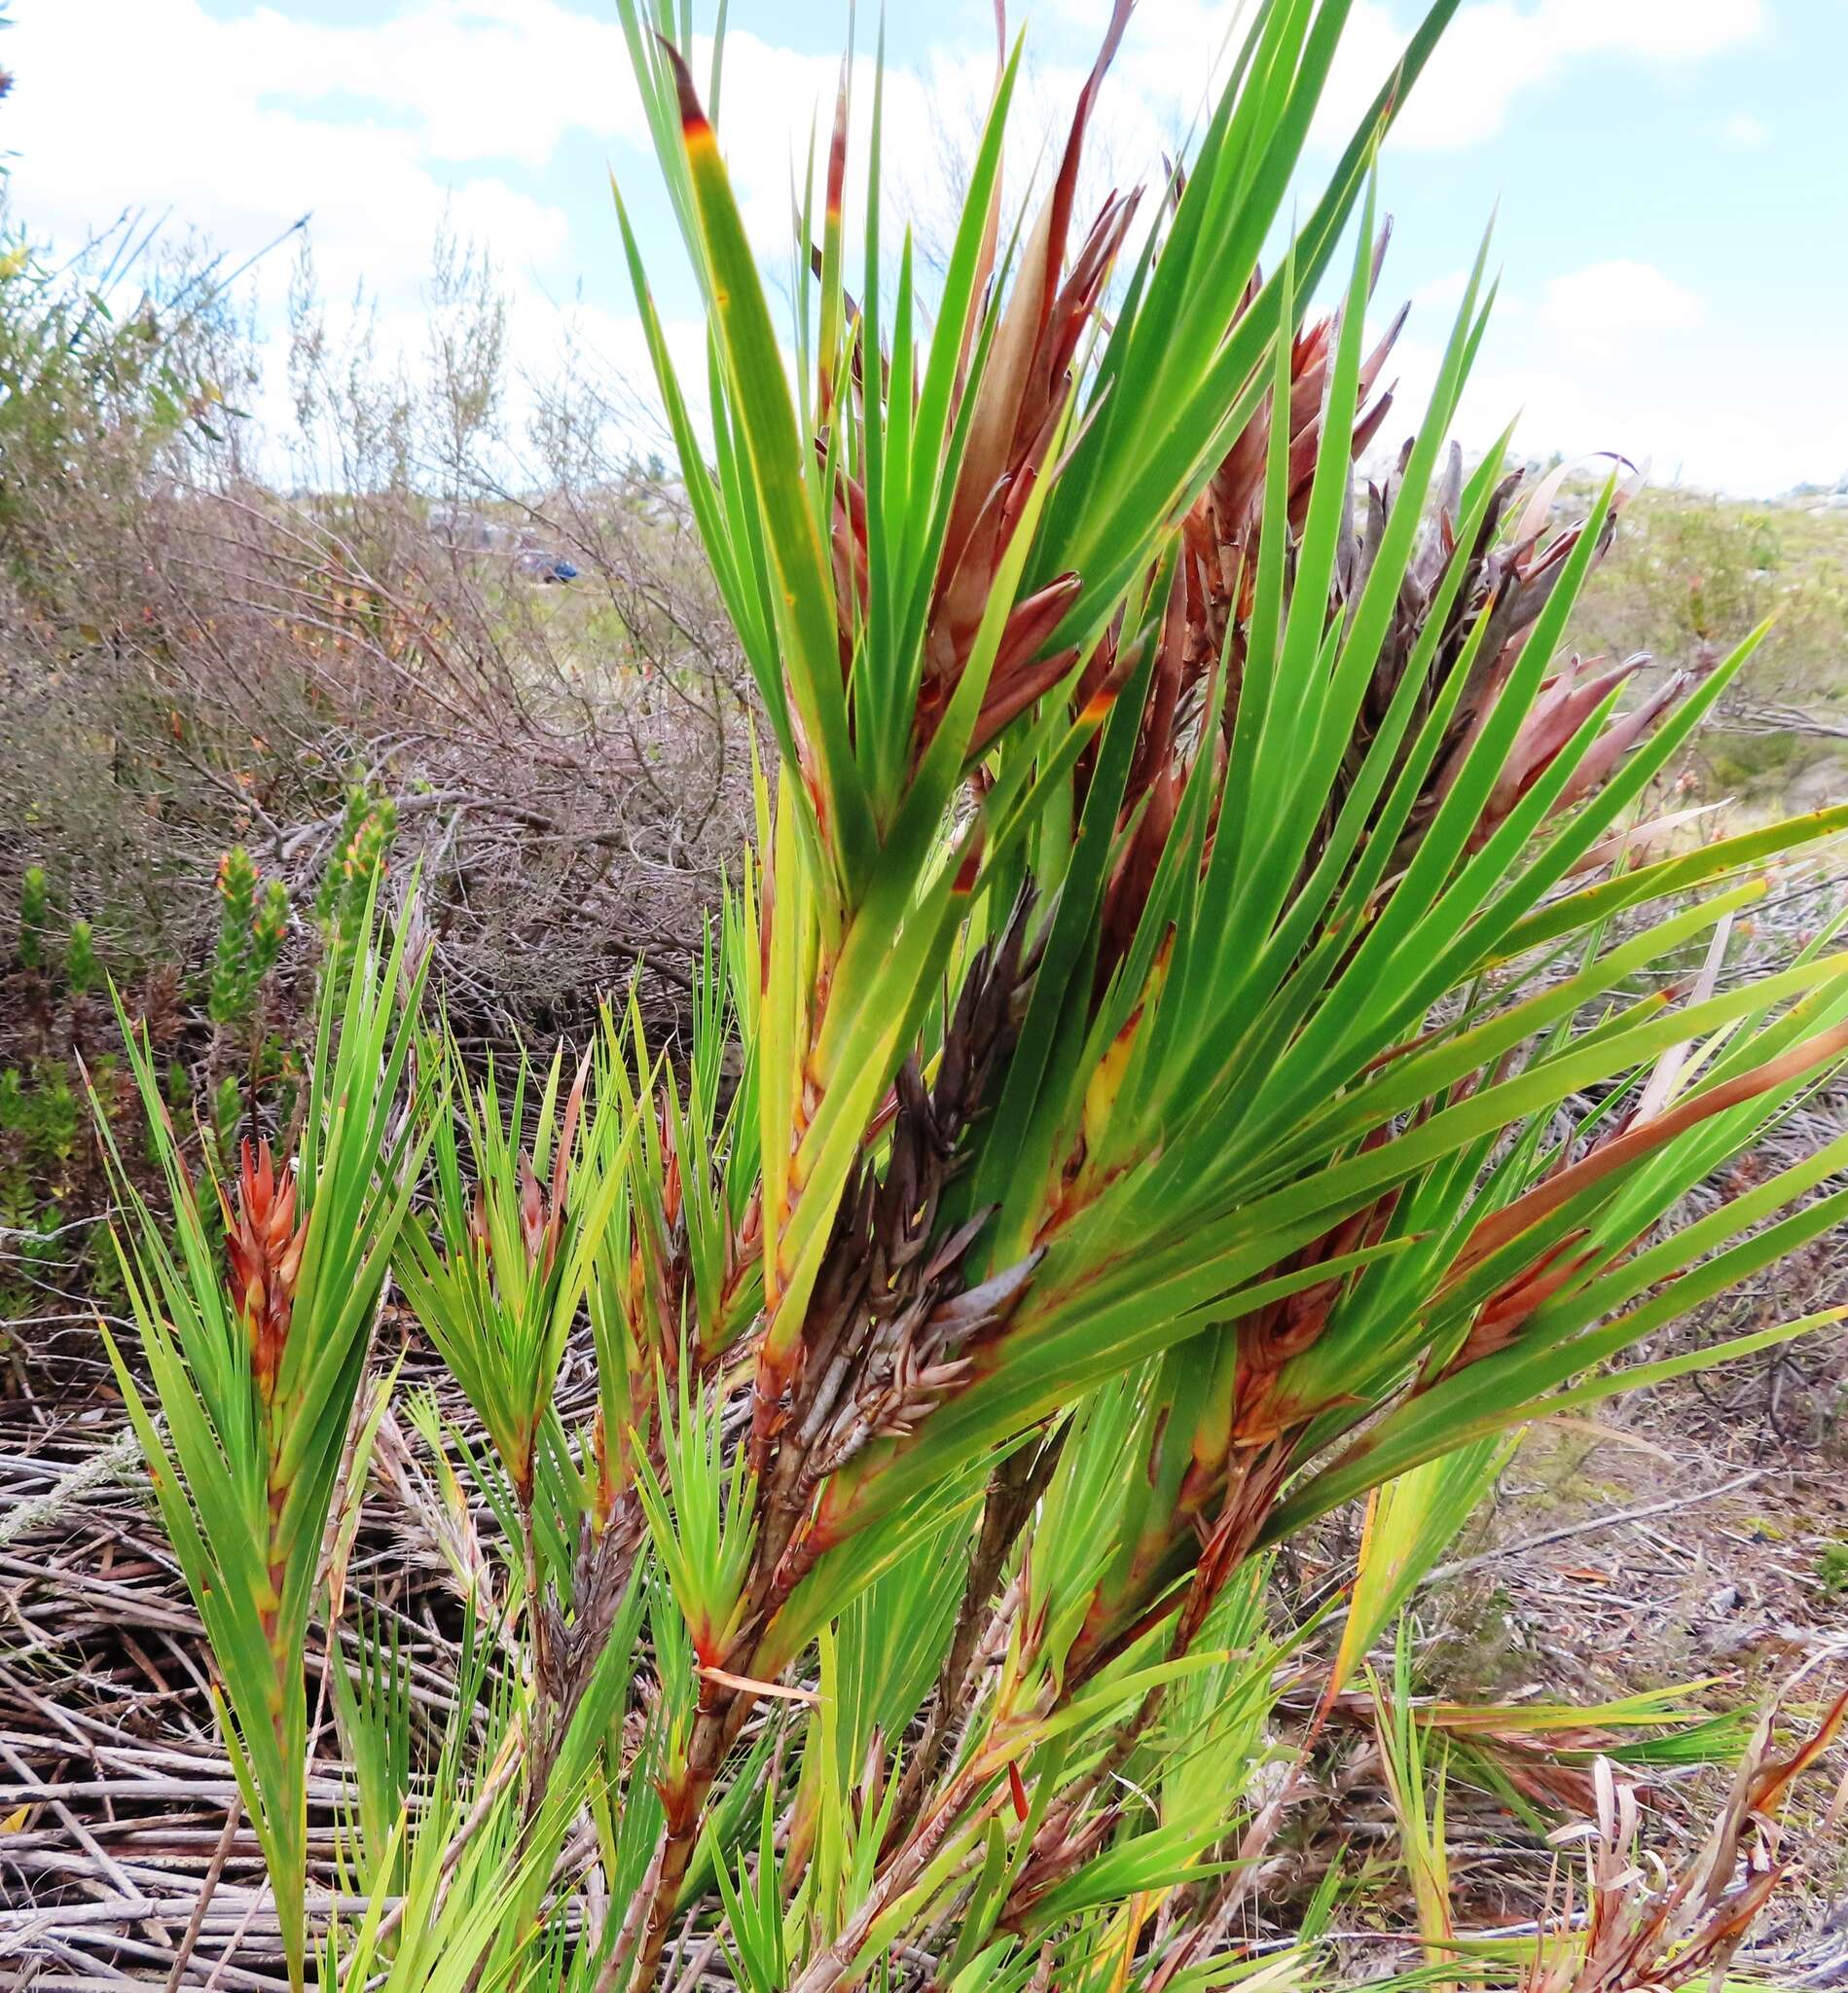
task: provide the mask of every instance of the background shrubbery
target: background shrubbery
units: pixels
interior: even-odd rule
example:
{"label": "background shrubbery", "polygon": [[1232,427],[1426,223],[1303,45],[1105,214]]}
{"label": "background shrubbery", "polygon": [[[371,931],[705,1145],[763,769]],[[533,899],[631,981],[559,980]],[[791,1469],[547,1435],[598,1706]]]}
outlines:
{"label": "background shrubbery", "polygon": [[450,1001],[487,1033],[580,1023],[645,954],[650,1001],[669,1011],[684,997],[690,934],[745,832],[746,707],[738,661],[672,485],[633,444],[643,417],[584,368],[522,387],[523,433],[505,433],[510,375],[501,300],[481,261],[440,241],[430,287],[431,365],[413,380],[368,344],[363,315],[344,340],[329,335],[305,256],[291,290],[293,435],[259,435],[235,408],[257,393],[258,353],[215,265],[190,253],[167,256],[125,226],[73,263],[54,268],[17,235],[0,275],[0,375],[19,383],[0,406],[0,894],[14,903],[26,866],[37,863],[120,974],[168,960],[194,970],[212,931],[211,885],[221,852],[237,842],[304,900],[335,853],[355,781],[396,809],[400,860],[421,860]]}
{"label": "background shrubbery", "polygon": [[514,380],[502,301],[488,266],[448,237],[433,245],[427,356],[380,353],[363,309],[331,332],[305,246],[290,275],[287,433],[255,421],[264,353],[240,308],[240,272],[130,220],[65,259],[0,209],[0,1323],[34,1323],[49,1350],[111,1280],[94,1223],[106,1201],[82,1105],[81,1060],[107,1103],[118,1099],[106,976],[155,1033],[177,1123],[230,1158],[247,1095],[276,1121],[311,979],[329,939],[351,933],[378,867],[420,871],[439,988],[459,1033],[478,1047],[589,1027],[600,999],[639,971],[643,1008],[670,1034],[685,1023],[702,916],[742,849],[748,822],[749,693],[676,489],[651,454],[646,410],[568,349],[552,380]]}

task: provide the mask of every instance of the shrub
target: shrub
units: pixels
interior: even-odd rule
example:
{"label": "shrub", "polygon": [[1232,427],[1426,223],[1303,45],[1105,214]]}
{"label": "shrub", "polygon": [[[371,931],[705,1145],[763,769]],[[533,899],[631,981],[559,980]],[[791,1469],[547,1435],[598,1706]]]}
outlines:
{"label": "shrub", "polygon": [[221,861],[217,883],[220,903],[219,924],[207,990],[207,1014],[223,1030],[249,1024],[260,986],[279,959],[292,906],[285,882],[272,876],[259,890],[259,872],[245,848],[234,847]]}
{"label": "shrub", "polygon": [[316,898],[316,914],[325,946],[337,975],[355,948],[397,831],[397,809],[391,798],[376,796],[363,782],[350,788],[339,844],[331,856]]}
{"label": "shrub", "polygon": [[[792,380],[707,114],[661,8],[620,1],[651,132],[707,309],[712,461],[672,370],[626,212],[623,235],[686,489],[779,755],[755,779],[756,847],[696,961],[685,1064],[669,1064],[633,1001],[582,1060],[482,1082],[415,1020],[409,918],[381,961],[370,905],[330,960],[299,1158],[245,1153],[228,1221],[228,1292],[167,1141],[178,1247],[142,1208],[124,1271],[166,1430],[134,1398],[161,1503],[225,1674],[228,1734],[277,1893],[292,1980],[305,1979],[304,1672],[318,1553],[347,1440],[362,1460],[384,1398],[360,1387],[386,1259],[474,1411],[474,1437],[419,1397],[413,1417],[445,1476],[460,1462],[503,1529],[508,1580],[454,1561],[468,1613],[459,1712],[418,1788],[384,1774],[405,1718],[356,1719],[368,1815],[342,1828],[342,1865],[378,1889],[360,1927],[329,1926],[322,1974],[346,1985],[667,1984],[676,1928],[754,1993],[820,1993],[903,1970],[952,1989],[1313,1981],[1323,1896],[1287,1954],[1257,1968],[1237,1944],[1243,1912],[1322,1738],[1364,1680],[1410,1838],[1418,1936],[1451,1977],[1485,1971],[1451,1952],[1437,1717],[1362,1665],[1490,1483],[1515,1428],[1797,1335],[1839,1310],[1684,1356],[1623,1359],[1685,1311],[1843,1220],[1848,1161],[1844,1137],[1680,1226],[1685,1194],[1806,1099],[1848,1054],[1848,960],[1820,941],[1740,989],[1637,984],[1763,893],[1759,865],[1843,822],[1783,824],[1636,868],[1612,841],[1751,652],[1639,700],[1565,646],[1575,597],[1610,538],[1612,488],[1564,521],[1493,453],[1470,471],[1445,443],[1488,308],[1477,265],[1424,417],[1384,484],[1357,490],[1353,462],[1386,415],[1363,321],[1377,259],[1374,150],[1453,10],[1434,8],[1271,272],[1261,272],[1346,10],[1261,6],[1229,84],[1105,311],[1134,196],[1075,233],[1072,198],[1089,114],[1129,12],[1118,6],[1037,217],[1016,233],[1002,209],[1002,151],[1020,54],[1003,61],[930,325],[883,214],[876,99],[858,303],[847,286],[847,96],[803,223]],[[1790,1781],[1757,1744],[1689,1895],[1635,1889],[1639,1985],[1682,1943],[1720,1963],[1769,1883],[1732,1880],[1749,1810],[1770,1822]],[[1278,1551],[1362,1499],[1368,1520],[1340,1636],[1273,1582]],[[1606,1952],[1560,1927],[1533,1983],[1598,1985]],[[596,1410],[567,1426],[562,1353],[586,1318]],[[1629,1801],[1601,1822],[1609,1861],[1637,1876]],[[378,1643],[340,1697],[351,1718],[389,1665]],[[475,1615],[493,1612],[507,1667],[481,1657]],[[429,1212],[406,1215],[427,1153]]]}
{"label": "shrub", "polygon": [[33,971],[44,967],[44,940],[49,915],[49,890],[46,873],[42,866],[34,864],[26,867],[21,876],[18,931],[18,956],[22,966]]}
{"label": "shrub", "polygon": [[1837,1596],[1848,1592],[1848,1542],[1835,1541],[1825,1545],[1817,1560],[1816,1575],[1825,1595]]}
{"label": "shrub", "polygon": [[216,884],[221,903],[218,932],[207,997],[208,1011],[214,1023],[224,1026],[236,1022],[246,1013],[254,983],[249,973],[255,911],[257,872],[246,850],[236,846],[222,859]]}
{"label": "shrub", "polygon": [[85,996],[93,989],[99,971],[91,922],[80,918],[72,921],[67,939],[64,969],[66,988],[73,997]]}
{"label": "shrub", "polygon": [[[307,906],[349,840],[340,835],[348,769],[366,767],[374,795],[403,812],[407,858],[428,858],[439,982],[477,1033],[594,1021],[598,991],[622,983],[645,952],[651,1011],[677,1015],[687,981],[685,942],[749,824],[747,697],[743,670],[679,495],[636,456],[629,409],[594,360],[568,353],[526,436],[502,426],[509,364],[490,328],[505,307],[481,260],[450,244],[431,281],[432,327],[452,360],[426,391],[406,389],[396,355],[373,344],[363,309],[344,343],[325,327],[308,267],[293,289],[296,428],[253,443],[234,406],[255,383],[260,359],[218,262],[137,235],[111,236],[66,270],[8,232],[0,292],[0,378],[25,380],[0,418],[0,618],[7,639],[0,667],[0,880],[10,895],[26,862],[41,862],[89,919],[119,976],[166,960],[204,974],[216,924],[197,881],[234,844]],[[83,367],[57,357],[78,329],[93,350]],[[575,571],[570,587],[545,587],[529,569],[542,552],[544,572]],[[258,465],[289,464],[286,489],[264,482]]]}
{"label": "shrub", "polygon": [[1749,666],[1723,696],[1696,758],[1709,795],[1741,796],[1754,806],[1798,810],[1839,792],[1843,752],[1841,658],[1848,634],[1848,523],[1837,513],[1784,502],[1772,507],[1671,489],[1643,494],[1629,516],[1624,546],[1590,584],[1579,622],[1589,642],[1619,656],[1646,649],[1670,666],[1706,667],[1762,622],[1769,626]]}

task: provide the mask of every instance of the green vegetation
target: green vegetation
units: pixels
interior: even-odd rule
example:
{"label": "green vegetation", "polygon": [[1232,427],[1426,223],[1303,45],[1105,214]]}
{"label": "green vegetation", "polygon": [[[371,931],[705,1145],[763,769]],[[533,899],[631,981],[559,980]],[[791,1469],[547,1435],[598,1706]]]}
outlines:
{"label": "green vegetation", "polygon": [[78,919],[71,923],[68,936],[64,971],[65,984],[74,997],[86,996],[96,985],[98,966],[91,927],[88,920]]}
{"label": "green vegetation", "polygon": [[[1239,63],[1138,251],[1125,198],[1083,226],[1072,205],[1089,119],[1127,16],[1119,6],[1038,205],[1016,218],[1002,196],[1020,50],[1003,61],[933,308],[885,210],[877,86],[864,194],[849,200],[847,87],[799,221],[792,374],[715,133],[724,47],[696,84],[670,7],[618,0],[657,157],[707,308],[711,454],[672,366],[626,208],[618,211],[682,482],[774,750],[752,764],[754,836],[693,956],[681,1033],[666,1044],[635,998],[608,1006],[585,1054],[472,1068],[461,1036],[423,1015],[429,928],[419,904],[381,905],[394,801],[351,785],[314,908],[324,950],[293,1154],[229,1139],[242,1092],[218,1100],[217,1218],[187,1169],[152,1033],[122,1018],[161,1176],[157,1199],[111,1138],[123,1281],[140,1347],[111,1350],[223,1687],[218,1716],[268,1866],[293,1986],[638,1990],[719,1969],[754,1993],[827,1993],[863,1983],[1150,1993],[1322,1985],[1338,1871],[1301,1903],[1286,1947],[1256,1960],[1239,1942],[1249,1893],[1344,1723],[1377,1738],[1424,1969],[1377,1982],[1639,1988],[1722,1968],[1772,1883],[1736,1870],[1843,1716],[1823,1711],[1794,1756],[1682,1695],[1471,1709],[1421,1700],[1406,1609],[1530,1425],[1833,1324],[1830,1308],[1665,1355],[1660,1331],[1843,1223],[1848,1136],[1774,1155],[1737,1194],[1689,1212],[1688,1194],[1780,1131],[1848,1061],[1848,956],[1827,928],[1747,982],[1675,974],[1765,896],[1763,870],[1848,825],[1842,809],[1632,864],[1620,841],[1762,647],[1762,632],[1641,697],[1570,644],[1580,592],[1610,541],[1613,487],[1563,513],[1494,453],[1468,473],[1447,443],[1491,302],[1479,263],[1391,491],[1359,499],[1353,469],[1382,415],[1364,321],[1377,254],[1376,151],[1454,9],[1434,7],[1314,202],[1285,213],[1346,10],[1282,1],[1255,10]],[[1514,1970],[1460,1934],[1446,1823],[1465,1782],[1485,1784],[1534,1832],[1584,1800],[1589,1756],[1621,1765],[1740,1759],[1732,1802],[1680,1882],[1640,1859],[1636,1798],[1596,1769],[1598,1917],[1587,1930],[1539,1902],[1548,1940]],[[415,1709],[384,1626],[345,1613],[339,1517],[357,1504],[399,1372],[379,1332],[390,1276],[458,1390],[398,1395],[464,1542],[448,1560],[465,1625],[443,1721]],[[306,1821],[311,1655],[323,1650],[353,1785],[335,1858],[364,1907],[317,1902]],[[262,979],[257,866],[226,858],[211,1014],[229,1026]],[[1281,1576],[1353,1504],[1364,1528],[1316,1595]],[[574,1335],[595,1354],[588,1390],[562,1386]]]}
{"label": "green vegetation", "polygon": [[1767,696],[1840,700],[1848,690],[1842,644],[1848,629],[1848,509],[1806,503],[1796,496],[1774,504],[1714,497],[1697,491],[1645,489],[1626,516],[1623,550],[1587,588],[1581,614],[1584,638],[1616,651],[1645,647],[1674,665],[1692,662],[1703,645],[1723,649],[1766,618],[1776,618],[1750,676]]}
{"label": "green vegetation", "polygon": [[49,917],[49,886],[43,865],[27,865],[21,877],[18,921],[18,956],[21,966],[34,972],[45,966],[45,937]]}
{"label": "green vegetation", "polygon": [[[167,1433],[150,1420],[133,1375],[109,1342],[121,1388],[153,1470],[156,1496],[222,1672],[234,1766],[278,1902],[292,1981],[302,1981],[305,1953],[307,1709],[303,1648],[317,1594],[322,1547],[349,1421],[366,1369],[375,1311],[415,1175],[417,1153],[391,1126],[412,1034],[395,1002],[400,957],[380,967],[368,955],[351,982],[326,977],[311,1079],[311,1101],[299,1166],[276,1171],[268,1144],[244,1151],[222,1241],[230,1281],[188,1279],[219,1255],[171,1134],[161,1142],[168,1216],[157,1217],[112,1144],[119,1194],[133,1217],[120,1267]],[[123,1019],[144,1110],[166,1133],[155,1061]]]}
{"label": "green vegetation", "polygon": [[397,829],[396,804],[360,781],[349,788],[342,826],[316,896],[314,912],[326,945],[336,962],[349,961],[356,947]]}
{"label": "green vegetation", "polygon": [[236,846],[222,860],[217,885],[222,903],[206,1005],[213,1023],[226,1027],[247,1021],[260,980],[276,960],[287,919],[287,888],[278,881],[271,882],[279,894],[273,905],[267,893],[261,930],[257,907],[258,871],[244,848]]}
{"label": "green vegetation", "polygon": [[92,584],[83,572],[81,551],[41,530],[50,494],[62,490],[74,502],[95,507],[124,497],[155,460],[163,443],[193,426],[210,436],[220,392],[202,374],[197,335],[213,299],[210,272],[198,272],[165,290],[146,289],[125,308],[118,286],[140,251],[140,227],[127,221],[105,235],[77,271],[42,259],[26,236],[11,227],[0,186],[0,377],[9,388],[0,402],[0,550],[16,583],[47,608],[79,603]]}
{"label": "green vegetation", "polygon": [[1848,1594],[1848,1542],[1836,1541],[1825,1546],[1817,1561],[1816,1574],[1826,1592],[1834,1595]]}
{"label": "green vegetation", "polygon": [[[358,308],[350,335],[329,328],[306,248],[289,288],[289,423],[263,439],[235,411],[266,365],[235,271],[139,223],[108,232],[73,257],[41,250],[0,215],[0,621],[7,631],[6,725],[0,729],[0,895],[8,909],[32,865],[92,924],[98,955],[120,981],[176,966],[189,995],[206,978],[221,903],[199,888],[228,848],[247,850],[268,892],[331,921],[344,947],[378,863],[402,837],[424,861],[452,1001],[474,992],[472,1025],[583,1028],[645,951],[652,1011],[669,1011],[685,984],[688,943],[749,824],[748,707],[741,666],[678,492],[657,464],[635,456],[629,400],[593,355],[562,354],[558,380],[524,381],[525,431],[504,424],[513,380],[492,268],[451,240],[440,241],[430,286],[431,330],[449,358],[429,383],[410,383]],[[517,494],[503,485],[516,460],[532,474]],[[352,787],[364,788],[363,816],[347,820]],[[268,483],[255,464],[290,466]]]}
{"label": "green vegetation", "polygon": [[1705,796],[1739,796],[1754,813],[1813,807],[1848,796],[1848,509],[1800,495],[1771,505],[1670,489],[1643,491],[1626,514],[1619,546],[1587,586],[1577,623],[1582,642],[1617,658],[1645,650],[1668,666],[1708,668],[1746,632],[1769,620],[1764,639],[1697,744],[1694,769]]}

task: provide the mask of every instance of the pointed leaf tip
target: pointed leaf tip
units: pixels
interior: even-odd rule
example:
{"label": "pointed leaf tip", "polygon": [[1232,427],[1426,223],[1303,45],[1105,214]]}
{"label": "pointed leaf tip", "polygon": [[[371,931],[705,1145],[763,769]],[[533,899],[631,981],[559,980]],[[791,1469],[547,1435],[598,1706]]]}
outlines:
{"label": "pointed leaf tip", "polygon": [[714,142],[713,132],[700,100],[696,85],[680,52],[667,36],[657,33],[657,38],[671,67],[674,79],[683,138],[690,147],[698,140],[709,144]]}

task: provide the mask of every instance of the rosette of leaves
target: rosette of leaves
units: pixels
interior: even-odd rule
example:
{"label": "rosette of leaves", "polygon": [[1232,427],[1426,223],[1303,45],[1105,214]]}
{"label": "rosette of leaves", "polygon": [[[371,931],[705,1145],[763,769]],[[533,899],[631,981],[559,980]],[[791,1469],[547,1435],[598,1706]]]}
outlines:
{"label": "rosette of leaves", "polygon": [[156,1215],[101,1120],[127,1219],[114,1238],[152,1396],[109,1337],[118,1382],[146,1455],[162,1517],[211,1642],[222,1694],[221,1720],[243,1802],[261,1842],[277,1905],[292,1986],[304,1984],[308,1855],[306,1651],[329,1509],[397,1235],[417,1181],[420,1141],[400,1111],[423,967],[405,961],[402,932],[387,954],[362,943],[344,981],[325,978],[299,1152],[281,1158],[244,1143],[236,1181],[210,1185],[223,1234],[208,1218],[163,1101],[153,1050],[117,1006],[172,1216]]}
{"label": "rosette of leaves", "polygon": [[[857,236],[849,233],[849,77],[798,227],[793,332],[779,329],[714,128],[722,54],[702,91],[671,10],[621,4],[658,158],[707,315],[711,438],[691,417],[625,210],[618,215],[685,488],[779,750],[758,799],[763,875],[748,1047],[760,1126],[762,1309],[743,1365],[713,1368],[714,1408],[679,1414],[675,1434],[743,1427],[735,1460],[712,1442],[669,1449],[702,1493],[645,1482],[665,1558],[680,1514],[725,1515],[724,1611],[698,1595],[706,1687],[670,1775],[658,1856],[617,1948],[637,1986],[652,1979],[728,1758],[775,1684],[828,1632],[924,1544],[967,1574],[921,1750],[869,1735],[855,1828],[826,1914],[811,1895],[791,1985],[815,1993],[860,1977],[900,1932],[957,1919],[954,1972],[1031,1971],[1034,1944],[1074,1931],[1105,1851],[1124,1892],[1187,1871],[1228,1829],[1224,1809],[1130,1832],[1111,1781],[1157,1745],[1169,1685],[1216,1665],[1210,1633],[1250,1562],[1331,1506],[1518,1426],[1697,1360],[1611,1367],[1641,1337],[1839,1218],[1839,1194],[1760,1226],[1841,1166],[1841,1142],[1684,1230],[1663,1229],[1688,1190],[1837,1070],[1848,1044],[1848,960],[1827,935],[1749,986],[1638,989],[1762,893],[1761,861],[1841,827],[1841,811],[1629,868],[1616,846],[1757,639],[1708,674],[1625,706],[1632,670],[1574,655],[1568,618],[1624,495],[1614,479],[1562,518],[1558,483],[1523,490],[1499,447],[1468,470],[1447,440],[1493,302],[1477,260],[1423,414],[1385,478],[1358,478],[1355,460],[1379,428],[1374,155],[1453,10],[1431,8],[1315,201],[1283,213],[1348,9],[1283,0],[1253,11],[1197,143],[1137,236],[1133,194],[1076,211],[1086,127],[1131,12],[1121,3],[1033,210],[1008,215],[1001,169],[1020,55],[1004,47],[948,261],[926,312],[910,238],[888,234],[877,68]],[[1217,1908],[1123,1954],[1155,1986],[1193,1971],[1228,1930]],[[1761,1348],[1808,1323],[1782,1323],[1696,1360]]]}

